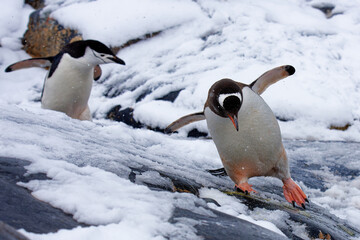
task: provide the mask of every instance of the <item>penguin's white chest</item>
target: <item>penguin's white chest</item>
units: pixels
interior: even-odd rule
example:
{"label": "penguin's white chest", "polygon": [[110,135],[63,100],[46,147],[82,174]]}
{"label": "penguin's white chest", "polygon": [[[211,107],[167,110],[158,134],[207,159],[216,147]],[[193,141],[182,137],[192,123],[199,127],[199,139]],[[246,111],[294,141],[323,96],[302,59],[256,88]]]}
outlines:
{"label": "penguin's white chest", "polygon": [[243,87],[243,100],[242,105],[238,114],[238,119],[239,131],[236,131],[235,127],[230,119],[219,116],[213,112],[207,107],[204,111],[209,131],[216,146],[225,168],[230,177],[236,182],[240,181],[236,175],[242,175],[241,178],[248,178],[254,176],[259,176],[266,175],[275,165],[281,155],[282,147],[281,133],[276,119],[272,111],[260,96],[255,93],[248,87]]}
{"label": "penguin's white chest", "polygon": [[93,71],[94,67],[80,62],[66,54],[64,54],[60,62],[51,77],[45,80],[42,98],[42,107],[45,108],[63,112],[76,119],[87,107],[88,100],[90,96],[93,78]]}

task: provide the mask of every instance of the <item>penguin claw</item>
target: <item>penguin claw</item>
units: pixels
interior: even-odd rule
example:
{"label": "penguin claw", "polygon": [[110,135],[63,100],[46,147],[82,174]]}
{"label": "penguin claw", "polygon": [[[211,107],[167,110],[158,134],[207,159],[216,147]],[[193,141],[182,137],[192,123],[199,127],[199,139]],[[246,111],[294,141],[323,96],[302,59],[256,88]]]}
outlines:
{"label": "penguin claw", "polygon": [[235,185],[236,190],[237,189],[240,190],[240,191],[245,193],[247,195],[251,193],[252,192],[257,193],[253,188],[252,190],[252,185],[251,185],[246,182],[238,184]]}
{"label": "penguin claw", "polygon": [[292,203],[295,208],[295,203],[305,209],[305,202],[309,202],[306,196],[299,186],[290,178],[286,179],[283,179],[284,186],[283,187],[284,194],[285,198],[288,202]]}

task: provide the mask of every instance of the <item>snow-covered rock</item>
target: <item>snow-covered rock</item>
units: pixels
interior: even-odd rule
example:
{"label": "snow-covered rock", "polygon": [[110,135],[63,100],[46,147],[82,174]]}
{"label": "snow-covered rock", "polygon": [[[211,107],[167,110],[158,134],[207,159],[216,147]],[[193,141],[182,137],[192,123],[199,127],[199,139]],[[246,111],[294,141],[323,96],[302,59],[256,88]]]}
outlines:
{"label": "snow-covered rock", "polygon": [[[94,122],[82,122],[71,119],[61,113],[41,109],[39,102],[45,71],[41,69],[27,69],[9,74],[2,72],[9,64],[29,57],[21,48],[21,38],[26,29],[28,16],[34,10],[19,0],[10,1],[1,0],[0,15],[0,157],[29,160],[28,174],[45,174],[48,179],[34,179],[28,182],[20,181],[19,186],[30,190],[33,196],[73,216],[76,221],[93,226],[64,230],[49,234],[37,234],[21,230],[29,239],[116,239],[120,237],[133,239],[196,238],[205,233],[190,216],[175,215],[186,210],[197,216],[211,216],[217,211],[253,222],[278,233],[305,239],[317,237],[319,233],[313,222],[306,222],[306,216],[324,208],[328,211],[335,224],[330,228],[321,228],[324,234],[349,234],[358,239],[356,231],[359,226],[359,151],[360,131],[358,45],[360,38],[359,1],[344,2],[328,1],[336,7],[331,11],[340,13],[329,18],[312,6],[320,1],[293,0],[289,1],[222,1],[160,0],[152,1],[80,0],[46,0],[46,9],[62,25],[77,30],[86,38],[94,38],[112,46],[117,46],[148,33],[162,31],[156,36],[123,49],[117,55],[127,62],[126,68],[119,69],[109,65],[103,67],[103,77],[94,85],[90,101]],[[264,93],[263,97],[279,119],[282,132],[290,160],[292,175],[309,196],[311,203],[307,212],[279,206],[289,206],[282,197],[280,182],[270,178],[256,178],[251,180],[259,194],[251,197],[225,194],[233,187],[230,178],[213,176],[205,170],[220,168],[221,164],[214,144],[208,139],[190,139],[185,136],[195,127],[201,132],[208,132],[204,121],[186,127],[177,134],[170,136],[143,128],[135,129],[124,124],[105,119],[109,111],[120,104],[123,109],[133,109],[133,120],[153,129],[162,129],[180,116],[202,110],[209,87],[217,80],[228,77],[248,84],[266,71],[282,64],[292,64],[296,69],[295,75],[277,83]],[[199,194],[174,192],[176,179],[186,180]],[[352,125],[345,131],[330,130],[330,126],[345,126]],[[179,93],[171,102],[164,97],[173,92]],[[326,142],[338,139],[345,142]],[[268,210],[275,205],[276,209]]]}

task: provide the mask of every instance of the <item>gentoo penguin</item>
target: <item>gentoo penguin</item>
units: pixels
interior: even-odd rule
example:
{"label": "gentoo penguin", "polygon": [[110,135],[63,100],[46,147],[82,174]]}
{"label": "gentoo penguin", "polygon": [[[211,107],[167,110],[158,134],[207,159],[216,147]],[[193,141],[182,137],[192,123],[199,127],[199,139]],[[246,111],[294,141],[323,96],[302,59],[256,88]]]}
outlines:
{"label": "gentoo penguin", "polygon": [[13,64],[6,68],[5,72],[10,72],[15,70],[32,67],[50,67],[44,83],[41,99],[41,104],[42,108],[63,112],[73,118],[83,120],[91,120],[91,113],[88,105],[88,101],[91,91],[93,79],[98,80],[101,75],[101,69],[98,64],[115,63],[125,65],[125,62],[116,56],[109,48],[99,41],[93,40],[82,40],[68,44],[55,56],[40,58],[34,58],[21,61]]}
{"label": "gentoo penguin", "polygon": [[219,154],[226,172],[233,181],[236,187],[246,193],[256,192],[248,182],[249,178],[257,176],[270,176],[279,178],[283,183],[283,190],[286,200],[295,205],[295,202],[304,208],[307,197],[297,184],[293,181],[290,174],[287,156],[282,141],[279,125],[271,109],[259,95],[265,91],[268,86],[290,75],[294,74],[295,68],[289,65],[278,67],[266,72],[249,85],[234,81],[230,79],[222,79],[213,84],[208,93],[208,97],[204,107],[204,111],[188,115],[183,117],[169,125],[165,131],[172,132],[189,123],[201,120],[206,119],[208,128]]}

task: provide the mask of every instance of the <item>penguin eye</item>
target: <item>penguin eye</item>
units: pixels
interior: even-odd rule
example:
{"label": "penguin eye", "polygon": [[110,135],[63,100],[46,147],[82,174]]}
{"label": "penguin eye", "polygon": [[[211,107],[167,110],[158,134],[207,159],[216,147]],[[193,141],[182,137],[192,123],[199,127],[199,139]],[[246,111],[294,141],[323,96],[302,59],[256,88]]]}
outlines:
{"label": "penguin eye", "polygon": [[231,95],[231,96],[226,97],[223,102],[223,108],[228,111],[231,112],[236,112],[240,109],[241,103],[240,99],[236,96],[235,95]]}
{"label": "penguin eye", "polygon": [[106,55],[104,54],[100,54],[101,57],[104,57]]}

